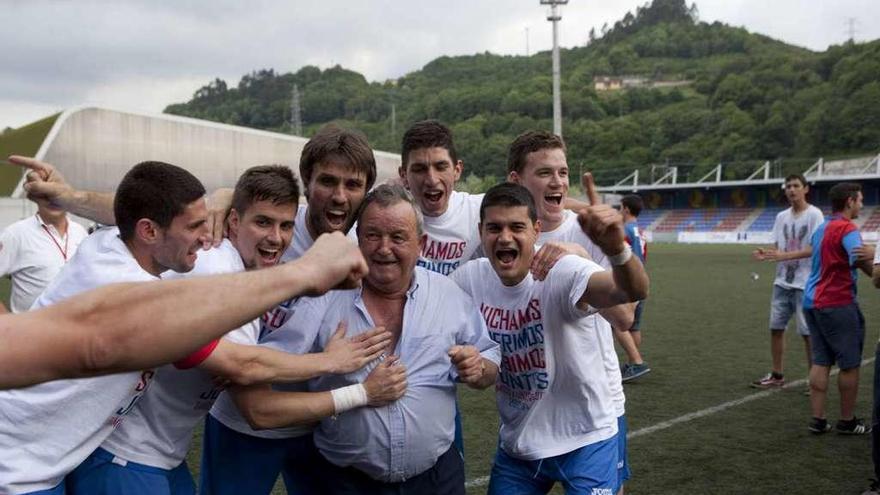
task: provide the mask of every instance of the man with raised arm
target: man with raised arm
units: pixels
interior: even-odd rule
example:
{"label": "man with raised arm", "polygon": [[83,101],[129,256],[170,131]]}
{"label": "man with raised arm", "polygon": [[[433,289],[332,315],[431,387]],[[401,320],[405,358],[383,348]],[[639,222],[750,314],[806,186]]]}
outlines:
{"label": "man with raised arm", "polygon": [[[565,246],[570,243],[580,247],[585,253],[579,254],[594,261],[607,270],[611,270],[611,264],[600,248],[586,234],[578,220],[578,214],[561,208],[561,203],[567,200],[569,175],[564,140],[548,131],[527,131],[516,138],[510,145],[508,155],[508,180],[523,186],[530,192],[542,228],[537,237],[541,249],[536,252],[532,262],[537,280],[543,279],[561,252],[567,252]],[[643,362],[628,330],[633,322],[633,307],[627,303],[602,310],[593,320],[598,329],[598,334],[603,344],[602,357],[618,421],[618,442],[619,476],[621,486],[630,476],[626,438],[627,426],[623,385],[623,374],[614,345],[615,337],[631,359]],[[601,204],[591,174],[587,173],[581,178],[584,191],[593,207]]]}
{"label": "man with raised arm", "polygon": [[612,344],[596,324],[595,309],[615,306],[647,297],[648,277],[625,243],[621,216],[607,205],[592,206],[579,215],[579,224],[609,260],[613,270],[607,271],[595,263],[578,256],[559,257],[540,281],[530,273],[541,226],[531,194],[522,186],[506,182],[490,188],[482,201],[480,230],[483,250],[488,258],[466,263],[451,278],[477,301],[492,338],[501,345],[502,362],[495,391],[501,420],[500,440],[488,493],[547,493],[557,480],[571,493],[616,493],[620,487],[618,468],[618,417],[603,355]]}

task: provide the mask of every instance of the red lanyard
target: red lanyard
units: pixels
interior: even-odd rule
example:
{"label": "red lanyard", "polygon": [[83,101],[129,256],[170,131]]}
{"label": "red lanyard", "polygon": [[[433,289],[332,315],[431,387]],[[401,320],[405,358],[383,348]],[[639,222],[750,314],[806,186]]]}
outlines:
{"label": "red lanyard", "polygon": [[68,244],[69,238],[69,233],[64,238],[64,248],[62,248],[60,244],[55,237],[50,231],[46,225],[41,222],[41,226],[54,243],[61,254],[65,262],[67,261]]}

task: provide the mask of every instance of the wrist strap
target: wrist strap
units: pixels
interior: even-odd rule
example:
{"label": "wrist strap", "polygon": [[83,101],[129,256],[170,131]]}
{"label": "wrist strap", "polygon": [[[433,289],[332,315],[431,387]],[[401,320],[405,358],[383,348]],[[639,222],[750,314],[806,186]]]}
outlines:
{"label": "wrist strap", "polygon": [[632,257],[632,249],[628,243],[624,243],[624,247],[622,251],[616,255],[612,255],[608,256],[609,262],[614,266],[620,266],[626,264]]}
{"label": "wrist strap", "polygon": [[332,399],[334,404],[335,415],[355,408],[364,406],[368,404],[368,399],[365,387],[361,383],[352,385],[331,390]]}

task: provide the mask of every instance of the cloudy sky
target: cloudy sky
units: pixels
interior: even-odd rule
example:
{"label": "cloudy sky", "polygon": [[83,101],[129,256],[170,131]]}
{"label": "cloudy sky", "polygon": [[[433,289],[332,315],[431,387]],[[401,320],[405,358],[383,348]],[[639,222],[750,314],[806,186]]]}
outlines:
{"label": "cloudy sky", "polygon": [[[19,126],[71,106],[85,103],[158,114],[169,103],[187,101],[194,91],[217,76],[234,85],[243,74],[259,68],[273,68],[279,72],[294,71],[306,64],[324,68],[337,64],[364,74],[370,80],[384,80],[413,72],[440,55],[471,54],[486,51],[502,54],[526,54],[527,44],[531,53],[551,48],[551,30],[546,8],[536,0],[334,0],[308,1],[156,0],[152,1],[96,0],[0,0],[0,129]],[[711,22],[717,20],[818,51],[847,40],[852,18],[857,42],[880,38],[880,0],[697,0],[701,20]],[[612,23],[647,0],[573,0],[561,9],[560,44],[564,47],[584,45],[590,28]]]}

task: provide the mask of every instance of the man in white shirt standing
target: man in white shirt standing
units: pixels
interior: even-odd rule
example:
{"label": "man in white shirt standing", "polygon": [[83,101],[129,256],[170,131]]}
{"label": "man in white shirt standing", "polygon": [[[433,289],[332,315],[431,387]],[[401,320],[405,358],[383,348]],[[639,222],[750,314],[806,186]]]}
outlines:
{"label": "man in white shirt standing", "polygon": [[593,319],[594,308],[611,307],[647,297],[648,277],[624,240],[623,222],[618,212],[605,205],[590,207],[579,215],[579,224],[610,261],[611,272],[593,262],[577,256],[562,256],[541,281],[530,274],[540,225],[531,193],[520,185],[506,183],[489,188],[482,203],[480,228],[483,250],[488,257],[465,264],[451,276],[478,304],[492,338],[501,345],[502,361],[495,393],[501,418],[500,441],[490,481],[489,494],[546,493],[559,480],[570,493],[616,493],[620,486],[618,467],[617,416],[602,353],[609,342],[601,337]]}
{"label": "man in white shirt standing", "polygon": [[[73,257],[79,245],[88,234],[80,224],[69,220],[66,212],[62,209],[54,206],[44,199],[34,198],[38,208],[35,215],[12,224],[0,234],[0,274],[10,276],[12,283],[10,298],[10,309],[14,314],[28,310],[36,299],[69,259]],[[0,313],[7,312],[5,306],[0,302]]]}
{"label": "man in white shirt standing", "polygon": [[805,348],[808,370],[811,362],[810,334],[804,315],[802,305],[804,287],[811,268],[809,258],[812,253],[811,238],[816,229],[824,220],[821,210],[805,201],[810,188],[801,174],[793,174],[786,177],[784,184],[785,194],[791,206],[777,215],[773,227],[774,248],[758,248],[752,253],[755,260],[777,262],[772,295],[769,325],[771,336],[771,353],[772,363],[770,373],[752,382],[750,386],[754,388],[767,388],[780,387],[784,385],[783,359],[785,347],[785,330],[791,318],[794,317],[798,334],[803,338]]}

